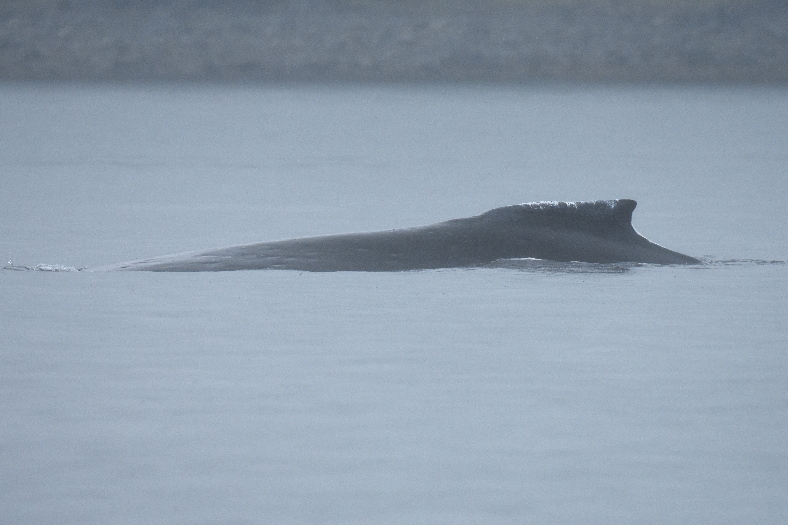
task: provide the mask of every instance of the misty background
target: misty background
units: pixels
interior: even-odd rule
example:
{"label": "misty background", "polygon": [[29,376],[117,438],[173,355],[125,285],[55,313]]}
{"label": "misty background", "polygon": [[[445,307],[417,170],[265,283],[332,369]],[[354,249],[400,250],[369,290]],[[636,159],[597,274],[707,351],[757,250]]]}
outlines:
{"label": "misty background", "polygon": [[[788,205],[788,2],[760,0],[385,0],[243,1],[0,0],[0,432],[0,522],[12,524],[331,524],[474,525],[628,523],[691,525],[788,524]],[[404,228],[470,216],[520,201],[636,198],[633,227],[656,243],[704,260],[698,266],[555,264],[382,273],[266,271],[180,273],[75,271],[170,253],[313,235]]]}
{"label": "misty background", "polygon": [[6,0],[0,4],[0,80],[172,81],[267,82],[288,81],[450,81],[515,82],[531,81],[788,82],[788,3],[781,0],[485,0],[313,0],[309,1],[247,0]]}

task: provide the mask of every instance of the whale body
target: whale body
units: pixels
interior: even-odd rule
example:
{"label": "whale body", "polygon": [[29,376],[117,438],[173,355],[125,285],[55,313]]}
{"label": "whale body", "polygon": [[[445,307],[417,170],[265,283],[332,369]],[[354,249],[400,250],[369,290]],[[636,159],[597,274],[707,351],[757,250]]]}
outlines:
{"label": "whale body", "polygon": [[698,264],[697,259],[662,247],[639,235],[631,225],[631,217],[637,203],[629,199],[579,202],[535,202],[497,208],[477,216],[450,220],[427,226],[376,232],[329,235],[233,246],[205,251],[184,253],[119,264],[98,270],[181,272],[281,269],[320,272],[337,271],[391,271],[484,266],[500,260],[530,258],[557,261],[599,263],[631,262],[661,264]]}

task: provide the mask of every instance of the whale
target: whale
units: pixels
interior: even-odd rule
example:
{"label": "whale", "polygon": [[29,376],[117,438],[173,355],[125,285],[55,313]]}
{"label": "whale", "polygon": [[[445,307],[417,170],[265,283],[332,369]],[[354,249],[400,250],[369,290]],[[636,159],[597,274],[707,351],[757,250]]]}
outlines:
{"label": "whale", "polygon": [[540,259],[563,262],[606,263],[630,262],[663,265],[699,264],[698,259],[665,248],[641,236],[630,223],[637,202],[629,199],[571,202],[532,202],[496,208],[476,216],[454,219],[426,226],[383,231],[327,235],[263,242],[169,255],[117,264],[95,270],[171,272],[208,272],[246,270],[292,270],[316,272],[353,271],[386,272],[448,268],[483,267],[502,260],[521,259]]}

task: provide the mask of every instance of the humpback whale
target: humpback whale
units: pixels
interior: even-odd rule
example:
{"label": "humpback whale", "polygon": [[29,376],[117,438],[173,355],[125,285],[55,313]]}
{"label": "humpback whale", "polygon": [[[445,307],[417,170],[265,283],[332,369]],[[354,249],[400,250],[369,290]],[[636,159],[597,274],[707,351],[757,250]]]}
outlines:
{"label": "humpback whale", "polygon": [[533,202],[496,208],[477,216],[450,220],[427,226],[376,232],[337,234],[241,245],[203,251],[183,253],[124,263],[99,269],[108,270],[176,272],[223,271],[261,269],[282,269],[321,272],[336,271],[391,271],[484,266],[500,260],[532,258],[556,261],[600,263],[633,262],[659,264],[698,264],[700,260],[661,247],[637,233],[630,223],[637,202],[629,199],[577,202]]}

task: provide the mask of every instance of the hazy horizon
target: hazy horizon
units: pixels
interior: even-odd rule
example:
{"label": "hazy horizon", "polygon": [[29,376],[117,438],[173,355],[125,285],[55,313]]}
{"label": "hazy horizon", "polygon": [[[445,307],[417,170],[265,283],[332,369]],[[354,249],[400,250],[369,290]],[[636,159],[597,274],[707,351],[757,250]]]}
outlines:
{"label": "hazy horizon", "polygon": [[481,1],[477,0],[401,2],[324,0],[289,2],[238,0],[226,2],[182,0],[121,2],[113,0],[74,2],[9,0],[0,7],[0,80],[253,82],[491,82],[504,83],[569,81],[597,82],[788,83],[788,4],[774,0],[739,1],[709,0],[702,2],[651,0],[623,3],[604,0]]}

